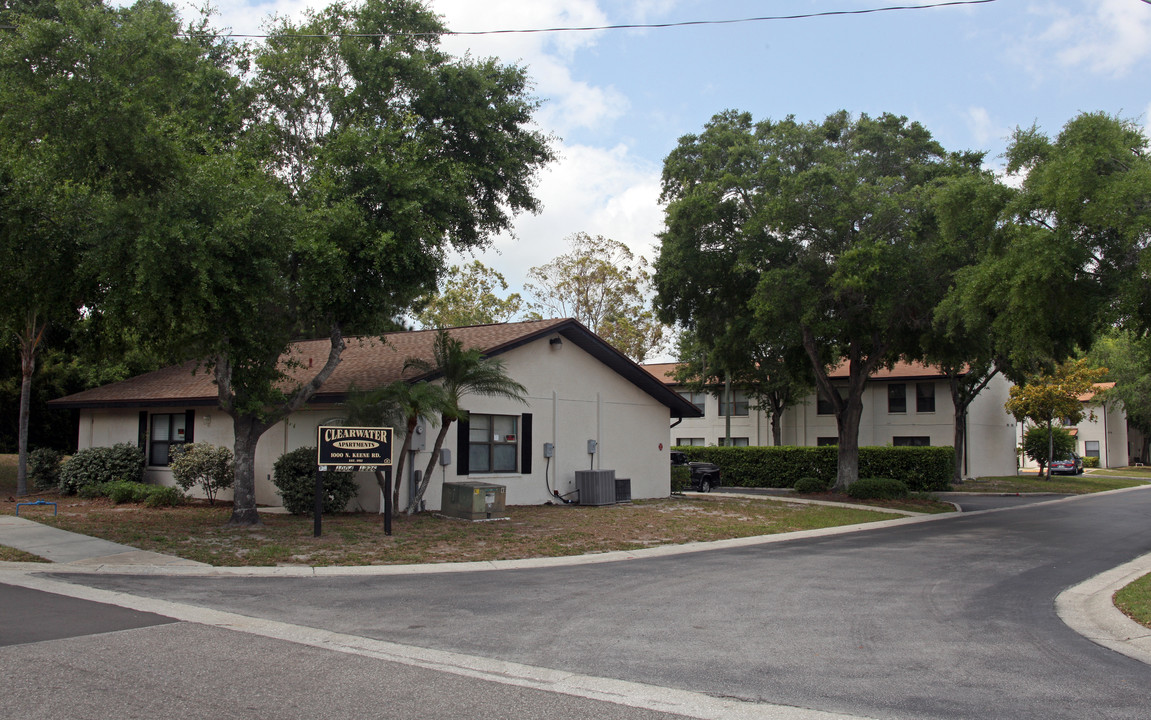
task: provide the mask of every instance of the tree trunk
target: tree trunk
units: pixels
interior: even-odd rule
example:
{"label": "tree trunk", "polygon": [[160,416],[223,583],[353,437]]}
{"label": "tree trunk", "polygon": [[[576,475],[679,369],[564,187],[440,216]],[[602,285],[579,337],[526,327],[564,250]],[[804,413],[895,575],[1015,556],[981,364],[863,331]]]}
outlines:
{"label": "tree trunk", "polygon": [[26,365],[22,375],[19,409],[18,445],[17,485],[16,496],[24,496],[28,494],[27,472],[28,450],[28,437],[30,417],[31,372]]}
{"label": "tree trunk", "polygon": [[954,417],[954,438],[953,442],[955,454],[952,483],[961,484],[963,481],[963,459],[965,450],[966,436],[966,426],[967,408],[956,403]]}
{"label": "tree trunk", "polygon": [[428,486],[442,447],[453,419],[445,415],[441,419],[441,427],[439,431],[423,477],[417,489],[411,505],[407,510],[407,515],[414,515],[418,509]]}
{"label": "tree trunk", "polygon": [[267,428],[250,415],[233,416],[234,432],[234,482],[233,491],[234,497],[233,512],[227,525],[231,527],[248,527],[262,524],[256,507],[254,470],[256,446],[259,438]]}
{"label": "tree trunk", "polygon": [[1049,420],[1047,424],[1048,436],[1048,451],[1046,468],[1042,469],[1044,478],[1050,480],[1050,466],[1053,460],[1053,421]]}
{"label": "tree trunk", "polygon": [[[417,423],[414,419],[407,422],[407,433],[399,452],[399,458],[394,467],[395,468],[392,491],[392,500],[393,516],[398,514],[400,489],[405,462],[411,443],[412,433]],[[386,479],[383,471],[375,471],[375,478],[381,491],[386,492]]]}
{"label": "tree trunk", "polygon": [[25,496],[28,492],[27,476],[28,440],[30,417],[30,404],[32,385],[32,378],[35,370],[37,349],[46,327],[46,323],[37,323],[37,313],[30,313],[27,318],[24,332],[19,336],[22,374],[21,390],[19,406],[17,483],[16,496]]}
{"label": "tree trunk", "polygon": [[837,477],[833,490],[837,492],[843,492],[859,478],[859,449],[858,436],[863,406],[860,398],[849,398],[844,410],[837,415],[838,441]]}
{"label": "tree trunk", "polygon": [[771,411],[771,422],[773,446],[778,447],[782,445],[781,434],[782,415],[784,410],[781,404],[777,404],[773,403]]}

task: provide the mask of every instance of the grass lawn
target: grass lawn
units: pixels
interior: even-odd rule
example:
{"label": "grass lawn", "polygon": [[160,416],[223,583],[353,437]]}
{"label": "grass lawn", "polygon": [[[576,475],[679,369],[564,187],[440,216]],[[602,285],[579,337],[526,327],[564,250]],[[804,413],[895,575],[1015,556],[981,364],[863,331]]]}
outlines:
{"label": "grass lawn", "polygon": [[[425,514],[394,519],[392,536],[384,536],[381,516],[365,512],[324,516],[322,538],[314,538],[311,517],[263,514],[263,525],[249,529],[224,528],[232,508],[227,504],[213,506],[197,503],[175,508],[150,508],[131,504],[115,505],[105,499],[58,498],[60,514],[28,513],[39,522],[137,547],[221,566],[298,564],[315,566],[424,563],[562,556],[770,534],[892,519],[894,515],[870,509],[797,504],[765,499],[725,498],[719,495],[695,498],[676,497],[608,506],[516,506],[508,509],[510,520],[472,523]],[[15,503],[0,503],[0,512],[13,513]]]}
{"label": "grass lawn", "polygon": [[1093,473],[1076,476],[1064,475],[1054,475],[1050,480],[1031,475],[992,477],[982,477],[953,486],[952,490],[960,492],[1014,493],[1024,493],[1047,492],[1065,494],[1083,494],[1143,485],[1151,481],[1151,471],[1140,474],[1124,471],[1098,470]]}
{"label": "grass lawn", "polygon": [[1115,605],[1129,617],[1147,627],[1151,627],[1151,574],[1144,576],[1123,588],[1116,593],[1114,599]]}

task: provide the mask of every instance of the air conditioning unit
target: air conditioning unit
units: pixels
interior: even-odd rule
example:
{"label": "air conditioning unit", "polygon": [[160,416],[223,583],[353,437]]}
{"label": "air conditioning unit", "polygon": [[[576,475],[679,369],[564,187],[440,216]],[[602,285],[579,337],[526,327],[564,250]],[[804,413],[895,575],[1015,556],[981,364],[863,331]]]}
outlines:
{"label": "air conditioning unit", "polygon": [[471,520],[506,519],[506,486],[475,481],[463,481],[461,482],[444,482],[442,488],[440,513],[445,516]]}
{"label": "air conditioning unit", "polygon": [[576,470],[575,475],[575,481],[579,496],[579,504],[584,505],[607,505],[616,503],[616,479],[614,470]]}

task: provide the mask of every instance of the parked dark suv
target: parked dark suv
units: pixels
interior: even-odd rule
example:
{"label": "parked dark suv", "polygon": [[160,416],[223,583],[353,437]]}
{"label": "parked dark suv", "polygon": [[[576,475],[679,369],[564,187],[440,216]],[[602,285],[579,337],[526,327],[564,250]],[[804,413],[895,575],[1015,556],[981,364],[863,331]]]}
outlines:
{"label": "parked dark suv", "polygon": [[672,467],[685,466],[690,468],[690,487],[701,492],[709,492],[712,488],[719,487],[721,475],[719,466],[714,463],[697,461],[688,461],[686,455],[680,451],[670,451]]}

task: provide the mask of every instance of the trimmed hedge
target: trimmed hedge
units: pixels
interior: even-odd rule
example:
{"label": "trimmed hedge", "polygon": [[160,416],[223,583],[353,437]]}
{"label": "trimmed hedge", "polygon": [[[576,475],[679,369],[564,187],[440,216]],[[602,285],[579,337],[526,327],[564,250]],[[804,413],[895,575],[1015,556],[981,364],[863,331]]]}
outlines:
{"label": "trimmed hedge", "polygon": [[[720,466],[725,486],[780,488],[794,487],[800,478],[814,478],[832,484],[837,474],[838,447],[833,446],[811,447],[786,446],[782,447],[715,447],[683,446],[672,449],[684,452],[689,460],[713,462]],[[859,452],[859,476],[891,478],[901,481],[913,492],[949,490],[954,464],[954,451],[951,446],[941,447],[860,447]]]}
{"label": "trimmed hedge", "polygon": [[122,481],[142,483],[145,464],[144,454],[137,446],[127,443],[120,443],[110,447],[93,447],[80,450],[65,462],[60,470],[60,491],[65,494],[80,494],[86,487],[115,481]]}

